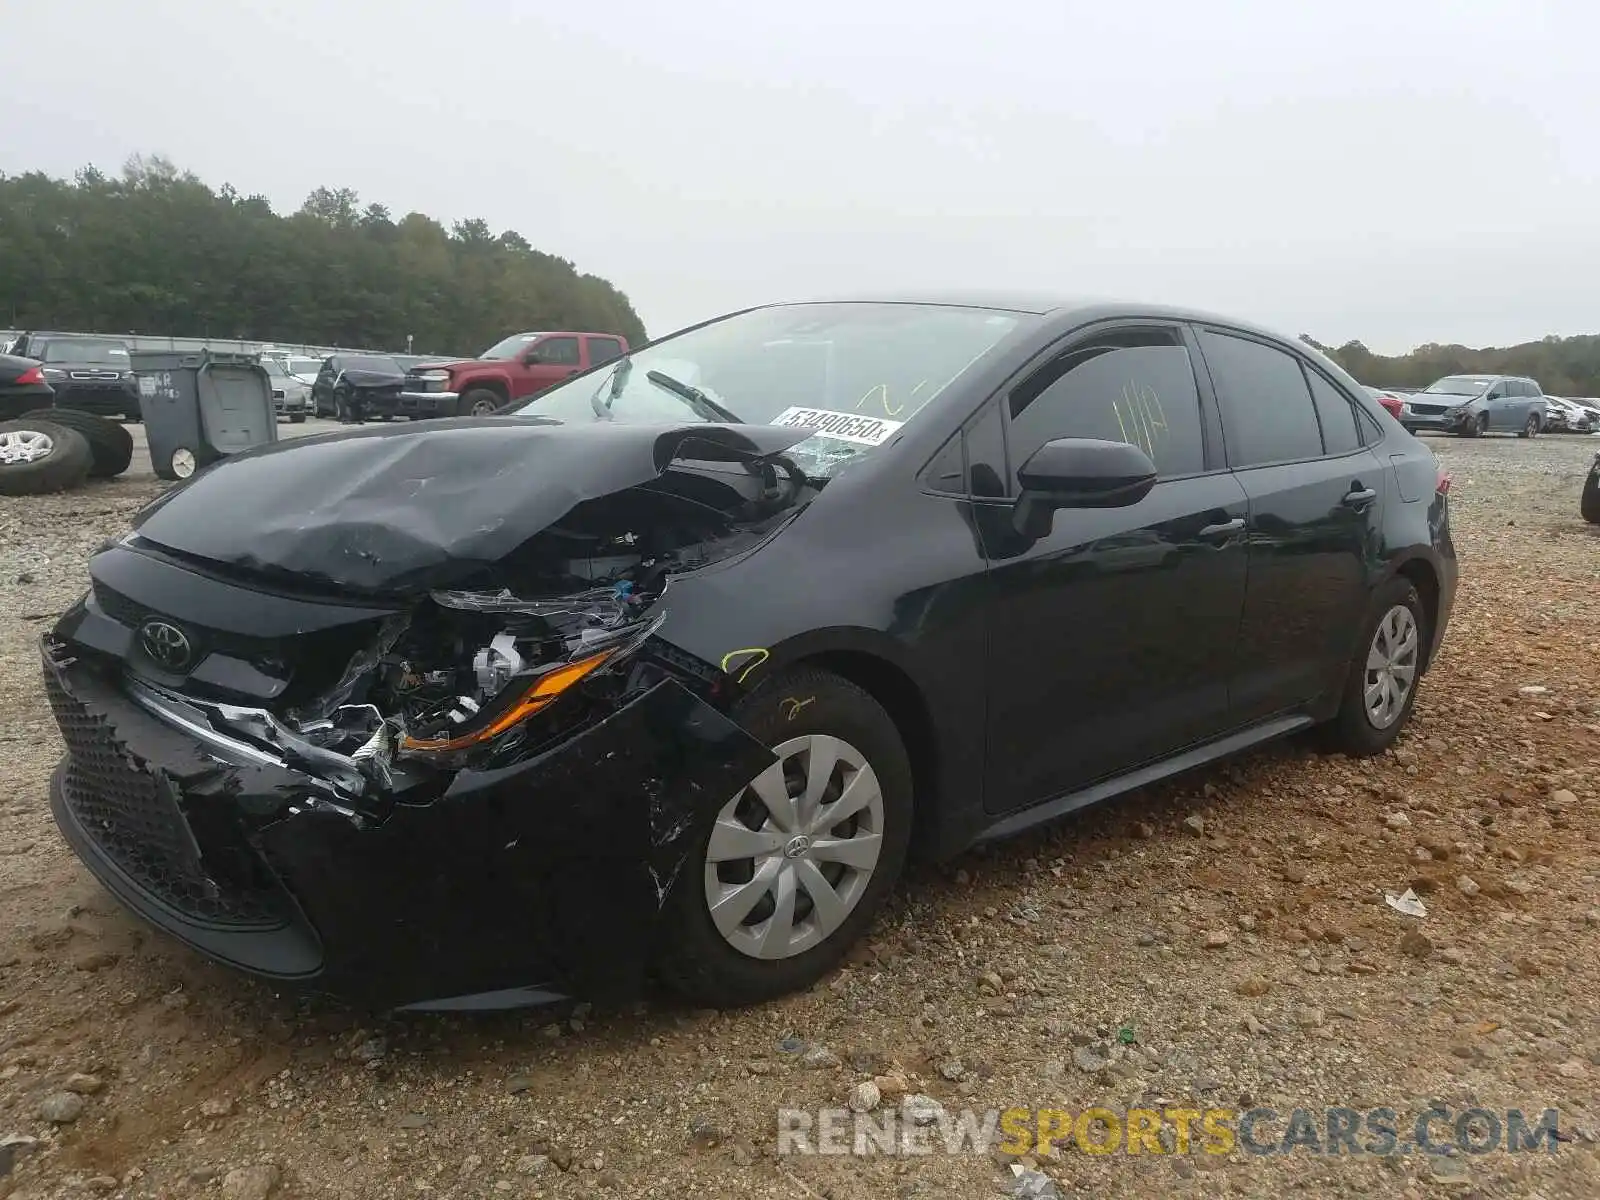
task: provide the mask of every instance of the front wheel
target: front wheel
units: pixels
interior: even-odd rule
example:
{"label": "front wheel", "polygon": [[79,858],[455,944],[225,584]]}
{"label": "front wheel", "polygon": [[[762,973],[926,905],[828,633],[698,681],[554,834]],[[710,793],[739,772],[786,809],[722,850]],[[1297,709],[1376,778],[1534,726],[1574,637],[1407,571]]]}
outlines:
{"label": "front wheel", "polygon": [[1460,431],[1460,436],[1471,438],[1483,436],[1488,432],[1489,420],[1487,413],[1479,413],[1475,418],[1463,426]]}
{"label": "front wheel", "polygon": [[1524,439],[1536,437],[1540,430],[1540,421],[1537,414],[1531,414],[1528,418],[1519,436]]}
{"label": "front wheel", "polygon": [[912,775],[907,753],[893,720],[873,698],[851,682],[821,670],[799,669],[767,681],[738,706],[734,715],[746,730],[772,748],[777,760],[728,798],[700,834],[663,914],[665,933],[655,969],[665,982],[686,999],[712,1008],[760,1003],[813,984],[834,967],[871,922],[901,872],[909,842],[912,813]]}
{"label": "front wheel", "polygon": [[460,400],[459,410],[462,415],[469,415],[473,417],[484,417],[492,415],[502,406],[502,400],[498,394],[487,389],[480,388],[468,391]]}
{"label": "front wheel", "polygon": [[306,420],[306,415],[303,413],[298,413],[289,415],[289,420],[291,424],[303,424]]}
{"label": "front wheel", "polygon": [[1359,647],[1349,667],[1339,712],[1323,733],[1328,748],[1356,757],[1369,757],[1380,753],[1393,743],[1411,715],[1422,673],[1428,629],[1426,615],[1415,587],[1402,576],[1389,580],[1373,594]]}

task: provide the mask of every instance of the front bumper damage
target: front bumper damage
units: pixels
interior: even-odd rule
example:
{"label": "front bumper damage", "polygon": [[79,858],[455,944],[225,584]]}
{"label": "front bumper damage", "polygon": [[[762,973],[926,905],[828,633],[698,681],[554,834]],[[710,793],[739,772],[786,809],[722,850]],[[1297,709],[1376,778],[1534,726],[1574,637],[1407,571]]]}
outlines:
{"label": "front bumper damage", "polygon": [[385,406],[384,411],[403,416],[455,416],[460,408],[460,394],[455,391],[441,391],[437,392],[401,390],[391,403]]}
{"label": "front bumper damage", "polygon": [[722,805],[775,757],[725,715],[738,687],[723,671],[663,637],[669,584],[683,573],[749,550],[792,516],[802,484],[777,485],[764,461],[807,435],[791,429],[645,426],[598,430],[508,419],[342,433],[242,453],[152,502],[130,532],[89,559],[90,589],[43,641],[45,683],[68,750],[52,799],[62,831],[91,869],[132,909],[206,954],[251,973],[381,1006],[485,1006],[559,994],[611,999],[635,992],[653,955],[659,913],[678,887],[700,885],[686,864]]}
{"label": "front bumper damage", "polygon": [[80,858],[119,900],[147,921],[217,961],[281,985],[328,993],[376,1007],[495,1008],[575,995],[607,1001],[637,994],[652,954],[658,916],[675,887],[693,883],[689,851],[728,795],[774,760],[769,750],[675,678],[661,678],[598,719],[524,761],[491,770],[462,769],[383,795],[352,799],[326,776],[210,727],[200,709],[185,714],[180,699],[146,688],[46,634],[42,647],[45,687],[69,751],[51,781],[51,804],[60,830]]}

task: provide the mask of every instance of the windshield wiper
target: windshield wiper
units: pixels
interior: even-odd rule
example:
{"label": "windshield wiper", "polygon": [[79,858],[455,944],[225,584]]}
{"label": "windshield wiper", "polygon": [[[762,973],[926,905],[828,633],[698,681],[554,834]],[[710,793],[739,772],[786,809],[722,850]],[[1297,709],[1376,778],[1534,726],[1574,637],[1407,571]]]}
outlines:
{"label": "windshield wiper", "polygon": [[646,373],[647,380],[659,388],[673,394],[686,402],[703,418],[743,425],[742,419],[732,412],[711,399],[701,390],[661,372],[652,370]]}

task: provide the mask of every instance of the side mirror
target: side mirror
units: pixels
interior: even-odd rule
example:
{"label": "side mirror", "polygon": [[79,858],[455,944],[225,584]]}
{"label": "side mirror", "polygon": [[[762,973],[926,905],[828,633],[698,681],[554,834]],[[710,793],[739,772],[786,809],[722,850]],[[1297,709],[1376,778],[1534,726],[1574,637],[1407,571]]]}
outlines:
{"label": "side mirror", "polygon": [[1024,495],[1056,508],[1121,507],[1135,504],[1151,491],[1157,479],[1156,467],[1144,450],[1128,443],[1087,439],[1065,438],[1046,442],[1027,459],[1017,472]]}
{"label": "side mirror", "polygon": [[1124,442],[1066,438],[1049,441],[1036,450],[1017,471],[1022,490],[1014,511],[1013,524],[1019,533],[1035,541],[1050,534],[1055,510],[1066,508],[1104,508],[1132,506],[1150,492],[1157,479],[1156,466],[1141,448]]}
{"label": "side mirror", "polygon": [[525,352],[523,356],[523,361],[525,365],[533,365],[541,363],[544,360],[541,353],[537,346]]}

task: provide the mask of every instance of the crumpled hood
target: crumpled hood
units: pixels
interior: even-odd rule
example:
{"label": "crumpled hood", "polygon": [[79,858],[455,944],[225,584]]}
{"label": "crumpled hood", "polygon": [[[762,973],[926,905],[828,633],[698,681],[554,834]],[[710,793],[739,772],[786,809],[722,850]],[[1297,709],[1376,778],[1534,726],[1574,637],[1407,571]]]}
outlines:
{"label": "crumpled hood", "polygon": [[812,435],[811,429],[739,425],[566,425],[539,418],[493,417],[348,431],[266,445],[226,458],[144,508],[134,522],[139,536],[166,549],[239,569],[299,577],[308,584],[381,594],[412,594],[451,585],[498,561],[583,502],[655,480],[676,460],[729,461],[780,453]]}
{"label": "crumpled hood", "polygon": [[393,371],[387,371],[353,368],[341,372],[339,378],[344,382],[355,388],[379,388],[400,386],[405,380],[405,373],[397,369]]}

